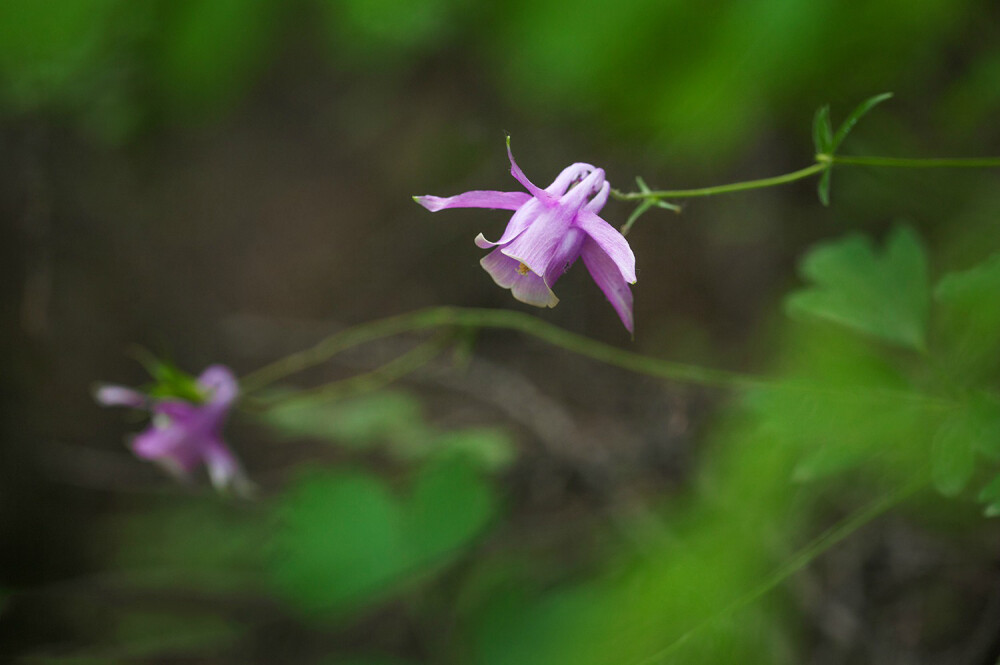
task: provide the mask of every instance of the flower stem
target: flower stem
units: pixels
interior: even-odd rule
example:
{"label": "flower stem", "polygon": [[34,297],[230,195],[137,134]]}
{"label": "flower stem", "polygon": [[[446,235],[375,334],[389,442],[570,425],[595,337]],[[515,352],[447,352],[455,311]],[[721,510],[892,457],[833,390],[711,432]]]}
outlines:
{"label": "flower stem", "polygon": [[849,157],[841,156],[833,156],[829,158],[834,164],[843,165],[904,168],[979,168],[1000,167],[1000,158],[938,158],[916,159],[870,156]]}
{"label": "flower stem", "polygon": [[677,190],[651,190],[635,192],[622,192],[618,190],[612,190],[612,195],[619,201],[638,201],[702,197],[770,187],[789,183],[804,179],[820,173],[835,165],[904,168],[981,168],[1000,167],[1000,157],[974,158],[939,158],[917,159],[871,156],[849,157],[825,154],[818,154],[813,165],[785,174],[772,177],[701,188]]}
{"label": "flower stem", "polygon": [[628,201],[648,199],[701,197],[769,187],[789,183],[809,177],[828,168],[828,164],[818,162],[811,166],[783,175],[760,179],[702,188],[681,190],[658,190],[646,192],[639,192],[623,193],[616,190],[611,190],[613,195],[617,200]]}
{"label": "flower stem", "polygon": [[922,475],[917,478],[846,518],[809,543],[762,580],[758,585],[734,600],[731,604],[715,615],[693,627],[666,647],[634,665],[654,665],[664,661],[669,655],[699,632],[718,620],[726,618],[768,593],[830,549],[858,530],[867,525],[901,503],[926,485],[928,481]]}
{"label": "flower stem", "polygon": [[640,374],[686,383],[719,387],[749,388],[771,386],[772,382],[742,374],[652,358],[590,339],[517,311],[473,308],[434,307],[370,322],[336,333],[312,347],[285,357],[243,377],[241,383],[244,394],[255,392],[275,382],[326,361],[342,351],[366,343],[408,332],[415,332],[445,328],[502,329],[519,331],[573,353]]}
{"label": "flower stem", "polygon": [[365,393],[380,389],[418,370],[444,352],[454,342],[454,336],[448,331],[441,331],[428,340],[376,369],[344,379],[270,398],[257,399],[252,402],[252,408],[259,410],[286,404],[293,401],[326,400]]}

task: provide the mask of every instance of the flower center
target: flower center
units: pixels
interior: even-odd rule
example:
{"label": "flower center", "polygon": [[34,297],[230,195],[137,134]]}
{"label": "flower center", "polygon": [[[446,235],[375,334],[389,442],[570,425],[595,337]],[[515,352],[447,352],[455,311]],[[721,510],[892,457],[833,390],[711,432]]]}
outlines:
{"label": "flower center", "polygon": [[521,261],[517,268],[517,272],[521,275],[527,275],[530,271],[529,267]]}

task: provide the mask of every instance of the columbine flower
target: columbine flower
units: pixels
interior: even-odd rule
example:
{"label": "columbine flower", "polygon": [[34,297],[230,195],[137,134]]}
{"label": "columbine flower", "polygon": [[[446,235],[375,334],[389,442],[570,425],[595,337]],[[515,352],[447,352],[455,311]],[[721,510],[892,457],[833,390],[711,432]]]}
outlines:
{"label": "columbine flower", "polygon": [[598,215],[607,201],[610,189],[603,170],[586,163],[576,163],[564,169],[550,186],[542,190],[529,181],[514,160],[508,140],[508,152],[512,174],[528,192],[471,191],[451,197],[421,196],[413,199],[432,212],[448,208],[489,208],[515,211],[499,241],[490,242],[480,233],[474,242],[481,248],[494,250],[481,260],[481,264],[499,286],[510,289],[517,300],[540,307],[554,307],[559,301],[551,289],[560,276],[581,256],[596,283],[610,301],[628,331],[633,332],[633,300],[629,285],[636,282],[634,255],[624,237]]}
{"label": "columbine flower", "polygon": [[95,398],[103,406],[123,406],[148,410],[152,416],[151,425],[132,439],[131,446],[136,456],[157,462],[175,475],[185,478],[201,464],[205,464],[212,482],[217,489],[231,489],[243,495],[251,489],[238,460],[222,440],[221,431],[239,390],[236,378],[226,366],[214,365],[206,369],[193,383],[203,399],[198,403],[177,398],[154,398],[122,386],[106,385],[96,389]]}

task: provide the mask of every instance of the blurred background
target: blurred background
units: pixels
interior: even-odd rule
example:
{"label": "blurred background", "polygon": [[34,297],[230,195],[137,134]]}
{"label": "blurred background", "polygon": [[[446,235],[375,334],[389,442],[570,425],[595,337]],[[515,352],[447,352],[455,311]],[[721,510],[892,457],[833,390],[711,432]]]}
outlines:
{"label": "blurred background", "polygon": [[[653,210],[628,235],[638,260],[634,343],[581,265],[559,280],[560,306],[541,312],[517,303],[481,270],[474,235],[499,236],[509,216],[499,211],[457,210],[431,215],[409,197],[481,189],[517,190],[503,152],[506,133],[527,176],[543,187],[574,160],[600,165],[620,190],[640,175],[654,188],[698,187],[785,173],[812,164],[812,113],[827,102],[838,120],[864,98],[889,90],[897,95],[860,123],[842,149],[845,154],[974,157],[1000,154],[1000,4],[986,0],[629,0],[529,1],[402,0],[3,0],[0,4],[0,391],[0,659],[44,663],[638,663],[643,662],[994,663],[1000,654],[1000,530],[971,502],[926,499],[920,508],[894,513],[833,550],[787,584],[688,654],[671,648],[693,620],[730,607],[730,594],[875,494],[881,479],[831,481],[819,492],[786,482],[785,461],[744,460],[732,393],[671,384],[611,369],[510,332],[482,331],[466,358],[444,357],[390,389],[297,411],[235,415],[226,435],[261,491],[254,502],[215,497],[204,482],[180,487],[123,445],[143,422],[95,406],[89,393],[96,380],[138,385],[148,380],[129,352],[137,344],[194,373],[217,361],[243,374],[353,324],[434,304],[519,309],[586,336],[648,355],[740,371],[767,372],[802,360],[781,301],[799,283],[795,263],[812,244],[856,230],[878,238],[902,219],[924,238],[932,277],[970,266],[997,251],[1000,196],[995,172],[837,168],[828,209],[817,202],[814,182],[687,202],[681,215]],[[376,367],[411,343],[400,339],[360,348],[298,378],[310,386]],[[701,511],[732,473],[750,488],[773,489],[749,516]],[[690,544],[677,567],[656,568],[679,539]],[[602,216],[618,227],[631,208],[611,201]],[[767,555],[739,557],[762,541]]]}

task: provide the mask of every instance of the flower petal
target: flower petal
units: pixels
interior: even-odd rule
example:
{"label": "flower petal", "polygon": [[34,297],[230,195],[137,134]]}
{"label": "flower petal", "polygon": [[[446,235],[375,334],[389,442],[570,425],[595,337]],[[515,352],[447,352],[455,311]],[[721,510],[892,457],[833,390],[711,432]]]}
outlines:
{"label": "flower petal", "polygon": [[512,241],[528,228],[539,214],[545,210],[544,206],[538,201],[529,197],[529,201],[513,214],[500,239],[495,242],[488,241],[483,234],[479,234],[475,240],[476,245],[484,250],[500,245],[504,245]]}
{"label": "flower petal", "polygon": [[527,228],[510,242],[502,246],[500,251],[512,259],[527,266],[530,271],[538,275],[546,275],[555,252],[570,227],[574,211],[560,205],[554,208],[547,209],[537,215]]}
{"label": "flower petal", "polygon": [[589,195],[604,184],[604,171],[596,168],[581,182],[559,199],[556,206],[547,208],[538,214],[526,230],[501,249],[503,253],[528,266],[531,271],[543,276],[548,274],[554,257],[571,225],[574,218],[581,213]]}
{"label": "flower petal", "polygon": [[603,251],[617,266],[626,282],[634,284],[637,280],[635,270],[635,257],[627,241],[620,232],[594,213],[584,210],[576,217],[576,225],[584,231]]}
{"label": "flower petal", "polygon": [[596,170],[595,166],[585,163],[575,163],[562,170],[550,186],[545,189],[547,193],[555,197],[559,197],[563,196],[572,184],[585,178],[587,175]]}
{"label": "flower petal", "polygon": [[559,205],[573,209],[574,213],[587,204],[587,198],[595,194],[599,196],[605,182],[605,174],[603,169],[596,168],[575,187],[571,189],[559,199]]}
{"label": "flower petal", "polygon": [[500,249],[495,249],[480,260],[482,266],[490,275],[497,285],[511,290],[514,297],[521,302],[539,307],[554,307],[559,300],[540,276],[532,272],[517,260],[504,255]]}
{"label": "flower petal", "polygon": [[140,458],[157,461],[172,460],[174,466],[184,471],[192,471],[200,461],[201,455],[195,446],[191,442],[187,431],[183,428],[175,426],[166,427],[150,427],[134,437],[131,443],[132,450]]}
{"label": "flower petal", "polygon": [[582,246],[581,255],[588,270],[596,283],[611,303],[629,333],[634,335],[633,302],[633,297],[630,289],[616,263],[593,238],[588,236]]}
{"label": "flower petal", "polygon": [[511,167],[511,173],[514,178],[524,186],[533,197],[548,205],[554,203],[555,199],[546,192],[533,184],[526,176],[517,164],[513,156],[510,145],[510,137],[507,137],[507,149]]}
{"label": "flower petal", "polygon": [[94,393],[94,397],[97,402],[103,406],[124,406],[132,408],[144,408],[147,403],[146,396],[130,388],[118,385],[105,384],[98,386]]}
{"label": "flower petal", "polygon": [[610,183],[605,180],[599,192],[594,197],[585,207],[586,210],[595,214],[599,213],[603,208],[607,202],[610,191]]}
{"label": "flower petal", "polygon": [[213,437],[206,441],[203,451],[203,458],[211,481],[216,490],[233,489],[237,494],[245,496],[251,493],[253,485],[247,478],[238,459],[220,438]]}
{"label": "flower petal", "polygon": [[228,367],[221,365],[212,365],[204,370],[197,380],[198,386],[209,392],[209,404],[220,407],[228,408],[237,398],[239,391],[239,385],[235,375]]}
{"label": "flower petal", "polygon": [[476,190],[449,197],[440,197],[428,195],[413,197],[416,202],[432,212],[450,208],[479,208],[516,210],[532,199],[531,195],[525,192],[506,192],[483,190]]}
{"label": "flower petal", "polygon": [[203,408],[187,402],[171,400],[167,400],[156,403],[151,409],[154,416],[158,415],[165,416],[171,422],[185,425],[189,425],[197,420]]}
{"label": "flower petal", "polygon": [[551,289],[556,282],[573,264],[579,258],[582,245],[587,236],[583,231],[577,228],[570,227],[562,238],[560,244],[556,247],[544,276],[545,284]]}

